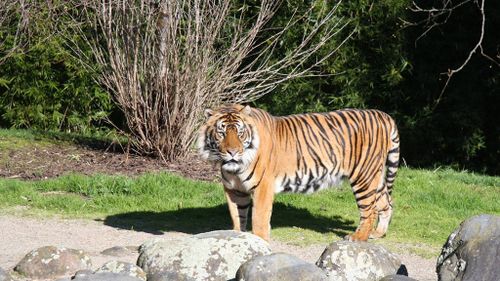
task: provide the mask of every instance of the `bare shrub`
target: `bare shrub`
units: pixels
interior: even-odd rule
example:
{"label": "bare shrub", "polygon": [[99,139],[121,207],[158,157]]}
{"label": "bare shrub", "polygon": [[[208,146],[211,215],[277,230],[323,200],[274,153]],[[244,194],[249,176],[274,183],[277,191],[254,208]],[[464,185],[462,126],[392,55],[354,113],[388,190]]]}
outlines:
{"label": "bare shrub", "polygon": [[33,4],[29,1],[17,0],[19,1],[5,0],[0,0],[0,65],[15,52],[21,49],[26,41],[29,34],[27,34],[30,18],[34,13]]}
{"label": "bare shrub", "polygon": [[438,98],[436,100],[433,107],[434,108],[438,105],[441,100],[446,89],[454,74],[460,72],[471,60],[474,54],[478,54],[498,66],[500,66],[500,54],[497,49],[497,54],[493,55],[486,54],[483,45],[485,34],[486,19],[485,0],[479,0],[475,1],[469,0],[460,0],[456,1],[448,0],[441,0],[434,3],[437,6],[433,6],[430,8],[422,8],[416,1],[412,2],[411,11],[415,13],[427,15],[423,20],[416,22],[407,22],[406,25],[422,25],[425,29],[423,33],[415,40],[417,41],[424,37],[435,28],[446,24],[454,11],[468,4],[476,5],[479,12],[480,21],[480,25],[477,32],[478,38],[475,44],[460,65],[451,67],[445,72],[440,74],[448,76]]}
{"label": "bare shrub", "polygon": [[332,49],[321,59],[302,67],[323,45],[345,27],[346,22],[334,17],[335,9],[324,10],[323,17],[318,19],[299,45],[291,52],[277,56],[276,49],[283,34],[299,22],[293,18],[281,29],[266,29],[266,25],[276,12],[280,3],[275,0],[262,0],[257,14],[250,16],[248,11],[235,9],[231,0],[174,0],[170,1],[124,0],[88,0],[74,2],[75,8],[70,12],[74,25],[68,27],[80,34],[92,51],[90,56],[77,44],[71,45],[86,66],[99,71],[101,83],[109,90],[124,113],[134,147],[142,153],[153,154],[169,160],[184,156],[189,150],[202,119],[204,109],[222,103],[252,101],[271,91],[279,84],[290,79],[315,74],[312,70],[336,51]]}

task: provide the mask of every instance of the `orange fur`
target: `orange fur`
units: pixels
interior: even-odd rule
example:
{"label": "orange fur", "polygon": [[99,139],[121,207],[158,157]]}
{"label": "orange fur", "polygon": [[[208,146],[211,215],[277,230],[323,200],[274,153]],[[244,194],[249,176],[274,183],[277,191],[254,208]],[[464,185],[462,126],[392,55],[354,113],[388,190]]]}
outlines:
{"label": "orange fur", "polygon": [[253,196],[252,229],[255,234],[267,240],[270,238],[270,224],[274,194],[281,192],[292,192],[311,193],[335,184],[344,177],[350,181],[360,213],[360,223],[356,231],[346,238],[353,240],[366,240],[370,237],[377,238],[385,236],[392,214],[392,203],[391,192],[399,161],[399,138],[395,122],[385,113],[375,110],[363,110],[349,109],[325,113],[315,113],[275,117],[262,110],[240,105],[227,105],[213,111],[207,110],[208,120],[201,130],[198,144],[203,157],[219,164],[234,230],[245,230],[248,212]]}

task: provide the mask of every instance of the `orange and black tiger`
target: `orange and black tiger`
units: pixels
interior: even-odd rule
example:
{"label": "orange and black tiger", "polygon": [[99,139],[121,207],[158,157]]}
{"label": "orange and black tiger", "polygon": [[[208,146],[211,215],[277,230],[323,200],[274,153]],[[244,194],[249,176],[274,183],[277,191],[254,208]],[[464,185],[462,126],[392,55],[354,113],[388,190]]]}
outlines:
{"label": "orange and black tiger", "polygon": [[367,110],[347,109],[324,113],[302,114],[278,117],[273,116],[263,110],[240,105],[227,105],[215,110],[206,110],[207,123],[201,128],[198,143],[201,154],[206,159],[220,164],[223,184],[233,224],[234,230],[245,230],[247,221],[248,211],[253,200],[252,219],[252,227],[253,233],[269,241],[272,206],[275,193],[288,192],[311,193],[336,184],[345,176],[351,184],[360,213],[360,222],[355,232],[345,238],[353,241],[383,237],[387,231],[393,211],[391,193],[399,162],[399,136],[394,120],[387,114],[377,110]]}

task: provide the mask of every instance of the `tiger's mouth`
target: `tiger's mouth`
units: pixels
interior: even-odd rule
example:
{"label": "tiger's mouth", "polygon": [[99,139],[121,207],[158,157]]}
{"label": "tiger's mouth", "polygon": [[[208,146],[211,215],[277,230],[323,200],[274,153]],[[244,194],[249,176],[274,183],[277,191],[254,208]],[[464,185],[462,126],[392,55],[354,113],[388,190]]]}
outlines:
{"label": "tiger's mouth", "polygon": [[230,159],[232,160],[226,160],[222,161],[222,163],[221,168],[227,172],[234,173],[240,171],[243,162],[240,160]]}

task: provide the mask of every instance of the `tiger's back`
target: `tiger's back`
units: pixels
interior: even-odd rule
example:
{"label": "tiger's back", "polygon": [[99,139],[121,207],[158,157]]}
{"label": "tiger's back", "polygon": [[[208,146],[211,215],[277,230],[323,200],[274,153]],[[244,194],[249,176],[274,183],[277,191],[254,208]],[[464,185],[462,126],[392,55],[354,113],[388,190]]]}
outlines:
{"label": "tiger's back", "polygon": [[354,184],[367,180],[374,172],[372,167],[380,167],[385,164],[391,150],[399,146],[398,133],[394,122],[390,116],[378,110],[363,110],[348,109],[325,113],[316,113],[276,117],[273,161],[271,161],[277,177],[276,192],[294,192],[309,193],[322,189],[338,182],[342,177],[346,177]]}
{"label": "tiger's back", "polygon": [[[275,117],[262,110],[253,108],[242,114],[243,106],[229,106],[220,111],[224,114],[230,114],[233,118],[217,120],[224,120],[231,129],[232,120],[240,120],[252,138],[248,146],[237,144],[242,156],[242,164],[231,169],[221,169],[223,181],[234,224],[240,224],[235,229],[243,228],[246,223],[246,216],[250,203],[250,195],[253,195],[254,205],[253,223],[254,233],[268,238],[269,230],[264,224],[269,223],[274,193],[287,192],[311,193],[336,184],[344,177],[349,178],[360,213],[360,225],[354,234],[348,237],[352,240],[367,240],[369,236],[376,238],[385,235],[392,213],[391,191],[399,160],[399,137],[395,123],[389,115],[377,110],[364,110],[348,109],[325,113],[314,113]],[[231,150],[230,133],[227,133],[220,148],[221,152]],[[378,219],[377,229],[372,228]],[[235,137],[232,142],[238,143]],[[234,208],[231,212],[231,202]]]}

